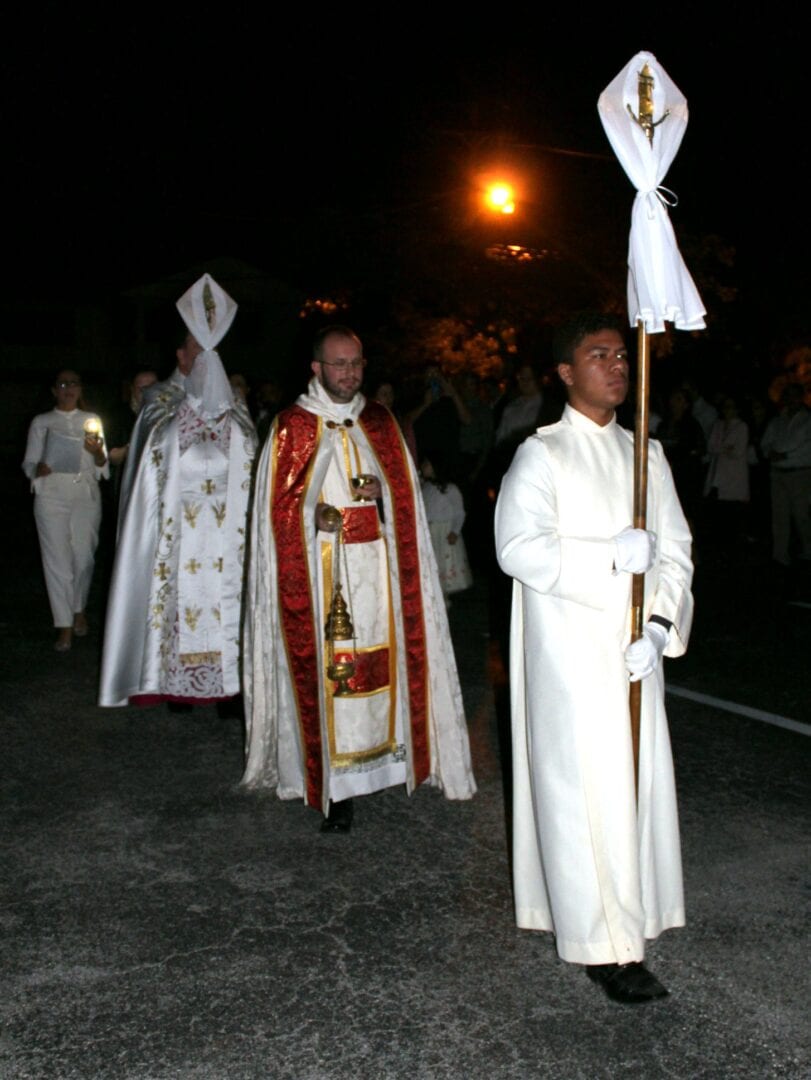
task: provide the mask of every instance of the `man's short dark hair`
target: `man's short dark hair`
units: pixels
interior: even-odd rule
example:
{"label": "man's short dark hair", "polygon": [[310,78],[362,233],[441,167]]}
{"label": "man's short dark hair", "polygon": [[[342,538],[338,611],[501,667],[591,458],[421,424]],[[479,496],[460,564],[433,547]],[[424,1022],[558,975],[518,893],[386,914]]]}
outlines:
{"label": "man's short dark hair", "polygon": [[324,344],[327,338],[333,336],[351,339],[355,340],[359,342],[360,340],[356,332],[347,326],[339,324],[333,324],[325,327],[318,331],[313,342],[313,360],[320,363],[323,358]]}
{"label": "man's short dark hair", "polygon": [[553,342],[553,357],[555,365],[572,363],[574,351],[587,336],[606,329],[617,331],[624,339],[626,331],[625,323],[615,314],[593,311],[581,311],[567,318],[556,331]]}

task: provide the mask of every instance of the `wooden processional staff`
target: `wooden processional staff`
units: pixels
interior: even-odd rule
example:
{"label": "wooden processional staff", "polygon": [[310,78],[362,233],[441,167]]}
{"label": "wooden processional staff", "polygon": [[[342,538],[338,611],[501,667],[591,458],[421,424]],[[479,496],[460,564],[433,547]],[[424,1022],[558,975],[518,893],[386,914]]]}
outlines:
{"label": "wooden processional staff", "polygon": [[[648,448],[650,360],[649,334],[664,332],[666,320],[679,329],[703,329],[705,312],[694,284],[680,256],[667,210],[669,192],[661,184],[679,146],[688,121],[687,101],[650,52],[637,53],[600,96],[597,109],[610,143],[637,191],[633,209],[628,261],[628,301],[630,321],[638,330],[638,370],[634,454],[633,527],[644,530],[647,524]],[[630,683],[629,699],[635,778],[638,791],[642,681]],[[644,574],[633,576],[631,604],[631,641],[641,638],[644,621]]]}

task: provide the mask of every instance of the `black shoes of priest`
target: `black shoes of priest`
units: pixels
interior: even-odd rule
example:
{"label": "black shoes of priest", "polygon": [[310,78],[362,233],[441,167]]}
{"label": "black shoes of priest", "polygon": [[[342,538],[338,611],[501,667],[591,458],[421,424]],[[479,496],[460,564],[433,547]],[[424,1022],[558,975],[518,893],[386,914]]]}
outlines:
{"label": "black shoes of priest", "polygon": [[333,832],[346,833],[350,831],[353,819],[353,802],[351,798],[336,802],[330,802],[328,815],[324,817],[319,830],[324,833]]}
{"label": "black shoes of priest", "polygon": [[666,996],[668,991],[644,966],[640,961],[622,965],[615,964],[595,965],[587,965],[585,970],[589,978],[603,988],[609,998],[617,1002],[628,1004],[641,1003]]}

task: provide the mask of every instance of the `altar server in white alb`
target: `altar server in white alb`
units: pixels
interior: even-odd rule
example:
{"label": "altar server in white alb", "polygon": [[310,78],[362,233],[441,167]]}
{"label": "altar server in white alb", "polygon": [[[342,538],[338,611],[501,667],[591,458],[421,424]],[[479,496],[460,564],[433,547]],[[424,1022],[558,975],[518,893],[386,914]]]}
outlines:
{"label": "altar server in white alb", "polygon": [[252,459],[256,449],[255,430],[243,402],[234,397],[216,347],[230,327],[237,309],[234,302],[207,273],[176,304],[189,332],[178,353],[178,368],[188,373],[182,381],[161,383],[139,415],[130,447],[142,447],[121,500],[118,543],[110,591],[102,667],[100,704],[108,706],[157,703],[202,704],[235,697],[239,692],[239,647],[243,567]]}
{"label": "altar server in white alb", "polygon": [[[560,422],[540,429],[522,444],[502,484],[496,511],[496,542],[500,565],[514,580],[510,670],[512,709],[514,796],[514,888],[517,922],[523,928],[553,932],[561,959],[586,966],[588,976],[619,1002],[646,1001],[668,993],[644,964],[645,941],[685,922],[675,784],[664,700],[662,656],[678,657],[685,651],[692,617],[690,536],[660,444],[649,443],[647,530],[632,529],[633,434],[618,426],[614,412],[628,393],[628,356],[619,326],[610,316],[587,314],[572,318],[557,334],[555,359],[569,399]],[[636,800],[629,711],[629,679],[642,682],[642,699],[638,806]],[[630,645],[631,574],[645,572],[644,637]]]}

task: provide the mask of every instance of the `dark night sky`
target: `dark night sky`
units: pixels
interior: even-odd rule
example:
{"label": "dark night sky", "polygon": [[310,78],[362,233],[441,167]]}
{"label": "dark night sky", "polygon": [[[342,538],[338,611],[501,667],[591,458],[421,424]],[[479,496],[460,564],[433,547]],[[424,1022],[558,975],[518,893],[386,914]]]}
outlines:
{"label": "dark night sky", "polygon": [[[674,28],[675,16],[648,26],[541,14],[539,9],[511,9],[502,15],[510,27],[470,26],[438,31],[423,10],[392,9],[346,20],[310,15],[291,28],[272,13],[262,19],[225,8],[171,18],[145,10],[80,24],[76,10],[44,6],[9,36],[5,60],[4,122],[6,218],[4,263],[13,294],[29,296],[61,286],[87,294],[124,288],[217,255],[235,255],[284,275],[301,224],[318,220],[339,229],[465,192],[469,162],[501,133],[508,144],[612,155],[595,110],[600,91],[640,48],[652,51],[689,100],[690,122],[678,157],[665,182],[681,200],[671,215],[676,230],[720,233],[736,244],[741,281],[764,306],[807,293],[808,214],[802,182],[808,168],[807,105],[801,28],[765,21]],[[529,152],[536,195],[531,212],[587,222],[561,191],[577,160],[543,150]],[[616,160],[582,159],[591,210],[617,222],[629,217],[633,191]],[[547,181],[556,198],[543,200]],[[312,266],[314,281],[325,267]]]}

